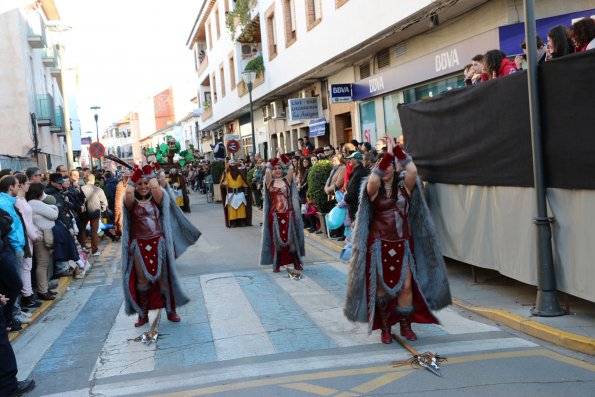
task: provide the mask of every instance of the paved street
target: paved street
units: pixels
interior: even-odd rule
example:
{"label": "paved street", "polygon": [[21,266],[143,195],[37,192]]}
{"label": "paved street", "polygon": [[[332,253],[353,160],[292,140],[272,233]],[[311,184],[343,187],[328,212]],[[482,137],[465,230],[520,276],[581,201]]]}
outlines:
{"label": "paved street", "polygon": [[221,204],[208,204],[194,192],[191,219],[203,233],[201,240],[178,260],[179,271],[191,302],[178,310],[183,322],[175,324],[162,317],[159,327],[160,336],[157,343],[147,346],[133,340],[143,332],[133,326],[135,318],[124,315],[118,244],[108,243],[86,279],[73,282],[68,291],[55,305],[13,342],[19,365],[19,379],[31,375],[38,382],[32,396],[193,396],[213,394],[229,396],[347,396],[370,395],[473,396],[478,395],[501,396],[588,396],[595,390],[595,361],[514,333],[454,306],[437,313],[442,325],[413,325],[420,339],[412,344],[419,352],[430,351],[448,357],[440,378],[423,369],[390,366],[391,361],[409,358],[408,352],[397,344],[381,345],[377,333],[368,336],[366,325],[353,325],[343,317],[342,308],[348,266],[336,259],[336,254],[313,242],[308,245],[304,278],[299,281],[291,280],[283,273],[273,274],[270,267],[259,266],[260,236],[258,212],[252,228],[224,228]]}

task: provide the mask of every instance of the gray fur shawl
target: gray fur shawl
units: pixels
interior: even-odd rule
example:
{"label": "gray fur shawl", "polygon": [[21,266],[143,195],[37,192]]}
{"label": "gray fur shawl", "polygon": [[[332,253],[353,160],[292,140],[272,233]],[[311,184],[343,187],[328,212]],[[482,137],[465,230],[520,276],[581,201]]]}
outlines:
{"label": "gray fur shawl", "polygon": [[[164,190],[161,206],[161,226],[165,236],[164,242],[166,249],[167,260],[169,264],[168,268],[163,267],[162,271],[169,272],[176,306],[181,306],[187,303],[189,299],[182,290],[175,266],[175,259],[184,253],[186,249],[197,241],[201,234],[199,230],[193,226],[176,203],[174,193],[168,184]],[[142,313],[141,309],[132,298],[129,288],[130,275],[134,264],[130,256],[130,215],[125,205],[122,204],[123,221],[122,248],[122,270],[124,295],[126,303],[125,308],[127,314]],[[170,294],[166,294],[166,311],[171,312]]]}
{"label": "gray fur shawl", "polygon": [[[270,200],[267,186],[263,186],[263,222],[261,246],[260,261],[260,265],[270,265],[275,263],[276,259],[276,251],[274,254],[271,252],[272,246],[271,234],[269,228],[268,215],[270,207]],[[299,197],[294,181],[293,180],[290,186],[291,202],[292,208],[295,214],[296,224],[290,223],[290,235],[293,235],[297,243],[298,252],[300,256],[305,256],[305,250],[303,222],[300,210],[301,209]],[[280,246],[277,241],[274,246]]]}
{"label": "gray fur shawl", "polygon": [[[410,265],[412,274],[429,309],[438,310],[447,306],[452,303],[445,265],[428,207],[424,198],[419,178],[417,184],[411,195],[409,218],[409,227],[412,232],[414,243],[414,253],[415,260]],[[360,202],[355,225],[352,235],[353,239],[352,257],[349,263],[349,269],[344,314],[350,321],[368,322],[368,304],[373,315],[375,300],[375,291],[369,302],[366,294],[365,271],[368,246],[369,225],[373,215],[373,207],[366,190],[367,178],[362,181],[360,189]]]}

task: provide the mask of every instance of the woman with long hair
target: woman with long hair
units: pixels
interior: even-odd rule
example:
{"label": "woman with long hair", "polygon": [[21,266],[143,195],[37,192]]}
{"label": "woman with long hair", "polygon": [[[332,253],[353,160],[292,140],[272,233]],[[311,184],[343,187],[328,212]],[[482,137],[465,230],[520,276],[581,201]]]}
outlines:
{"label": "woman with long hair", "polygon": [[573,24],[570,30],[570,36],[575,46],[575,52],[582,52],[591,49],[595,48],[595,19],[588,17],[586,17],[581,19]]}
{"label": "woman with long hair", "polygon": [[[292,263],[295,270],[303,270],[301,259],[305,254],[303,224],[299,211],[300,203],[294,181],[294,169],[288,158],[277,148],[278,158],[272,158],[267,165],[264,178],[263,211],[264,215],[260,265],[273,265],[273,272],[279,272],[280,268]],[[284,176],[284,168],[287,168],[287,172]]]}
{"label": "woman with long hair", "polygon": [[490,79],[507,76],[517,71],[515,63],[507,59],[507,55],[503,52],[499,50],[490,50],[484,54],[482,76],[482,81],[486,81]]}
{"label": "woman with long hair", "polygon": [[367,322],[369,331],[381,328],[381,343],[392,343],[391,326],[400,323],[400,334],[409,340],[416,340],[417,336],[411,328],[411,322],[434,323],[438,322],[430,310],[437,310],[450,304],[451,300],[444,262],[428,211],[417,181],[417,169],[410,156],[387,135],[387,152],[373,170],[360,194],[360,203],[356,225],[353,235],[353,254],[351,259],[344,313],[352,321]]}
{"label": "woman with long hair", "polygon": [[308,188],[308,178],[309,170],[311,166],[311,162],[310,157],[306,156],[302,157],[299,165],[298,174],[298,186],[300,201],[302,204],[306,203],[306,196]]}
{"label": "woman with long hair", "polygon": [[566,26],[558,25],[550,30],[547,35],[548,46],[550,50],[550,55],[552,59],[557,58],[570,54],[574,52],[574,46],[570,38],[569,34],[569,30]]}
{"label": "woman with long hair", "polygon": [[52,291],[48,289],[48,269],[52,261],[51,250],[53,243],[53,228],[60,212],[55,205],[49,205],[43,202],[45,196],[43,183],[34,183],[30,185],[26,194],[26,198],[32,210],[32,218],[33,224],[43,233],[43,238],[33,242],[33,247],[35,254],[35,258],[36,268],[35,273],[37,297],[43,300],[51,300],[55,299],[55,295]]}

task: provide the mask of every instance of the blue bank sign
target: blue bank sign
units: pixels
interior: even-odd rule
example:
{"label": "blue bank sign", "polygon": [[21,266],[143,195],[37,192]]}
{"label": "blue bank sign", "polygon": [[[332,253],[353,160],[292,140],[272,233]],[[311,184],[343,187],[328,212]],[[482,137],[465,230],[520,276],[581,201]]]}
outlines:
{"label": "blue bank sign", "polygon": [[331,84],[331,103],[335,103],[352,102],[352,84]]}
{"label": "blue bank sign", "polygon": [[289,115],[288,117],[289,121],[300,121],[314,119],[318,119],[322,117],[322,108],[320,98],[316,97],[311,97],[307,98],[297,98],[289,99],[288,102]]}
{"label": "blue bank sign", "polygon": [[309,124],[309,137],[313,137],[324,136],[326,132],[326,126],[327,124],[325,118],[320,118],[322,119],[312,120]]}

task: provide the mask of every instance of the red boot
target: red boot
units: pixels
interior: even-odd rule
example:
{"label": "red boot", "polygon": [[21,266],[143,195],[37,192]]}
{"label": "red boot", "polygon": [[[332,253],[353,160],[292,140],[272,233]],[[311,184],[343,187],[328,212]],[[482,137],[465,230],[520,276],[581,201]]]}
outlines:
{"label": "red boot", "polygon": [[400,335],[404,337],[410,341],[416,341],[417,337],[411,327],[411,321],[412,311],[408,311],[404,312],[399,312]]}
{"label": "red boot", "polygon": [[390,322],[390,314],[388,301],[388,297],[380,297],[376,296],[376,306],[381,327],[381,342],[385,344],[392,344],[392,338]]}
{"label": "red boot", "polygon": [[293,259],[294,269],[297,270],[302,271],[303,269],[303,267],[299,256],[297,252],[291,252],[292,257]]}
{"label": "red boot", "polygon": [[180,322],[181,320],[180,316],[175,312],[175,310],[170,311],[172,312],[167,313],[167,317],[169,321],[174,322]]}
{"label": "red boot", "polygon": [[135,327],[139,327],[149,322],[148,314],[148,310],[150,297],[150,286],[147,290],[137,288],[136,293],[136,301],[142,312],[142,314],[139,314],[138,319],[135,323]]}

